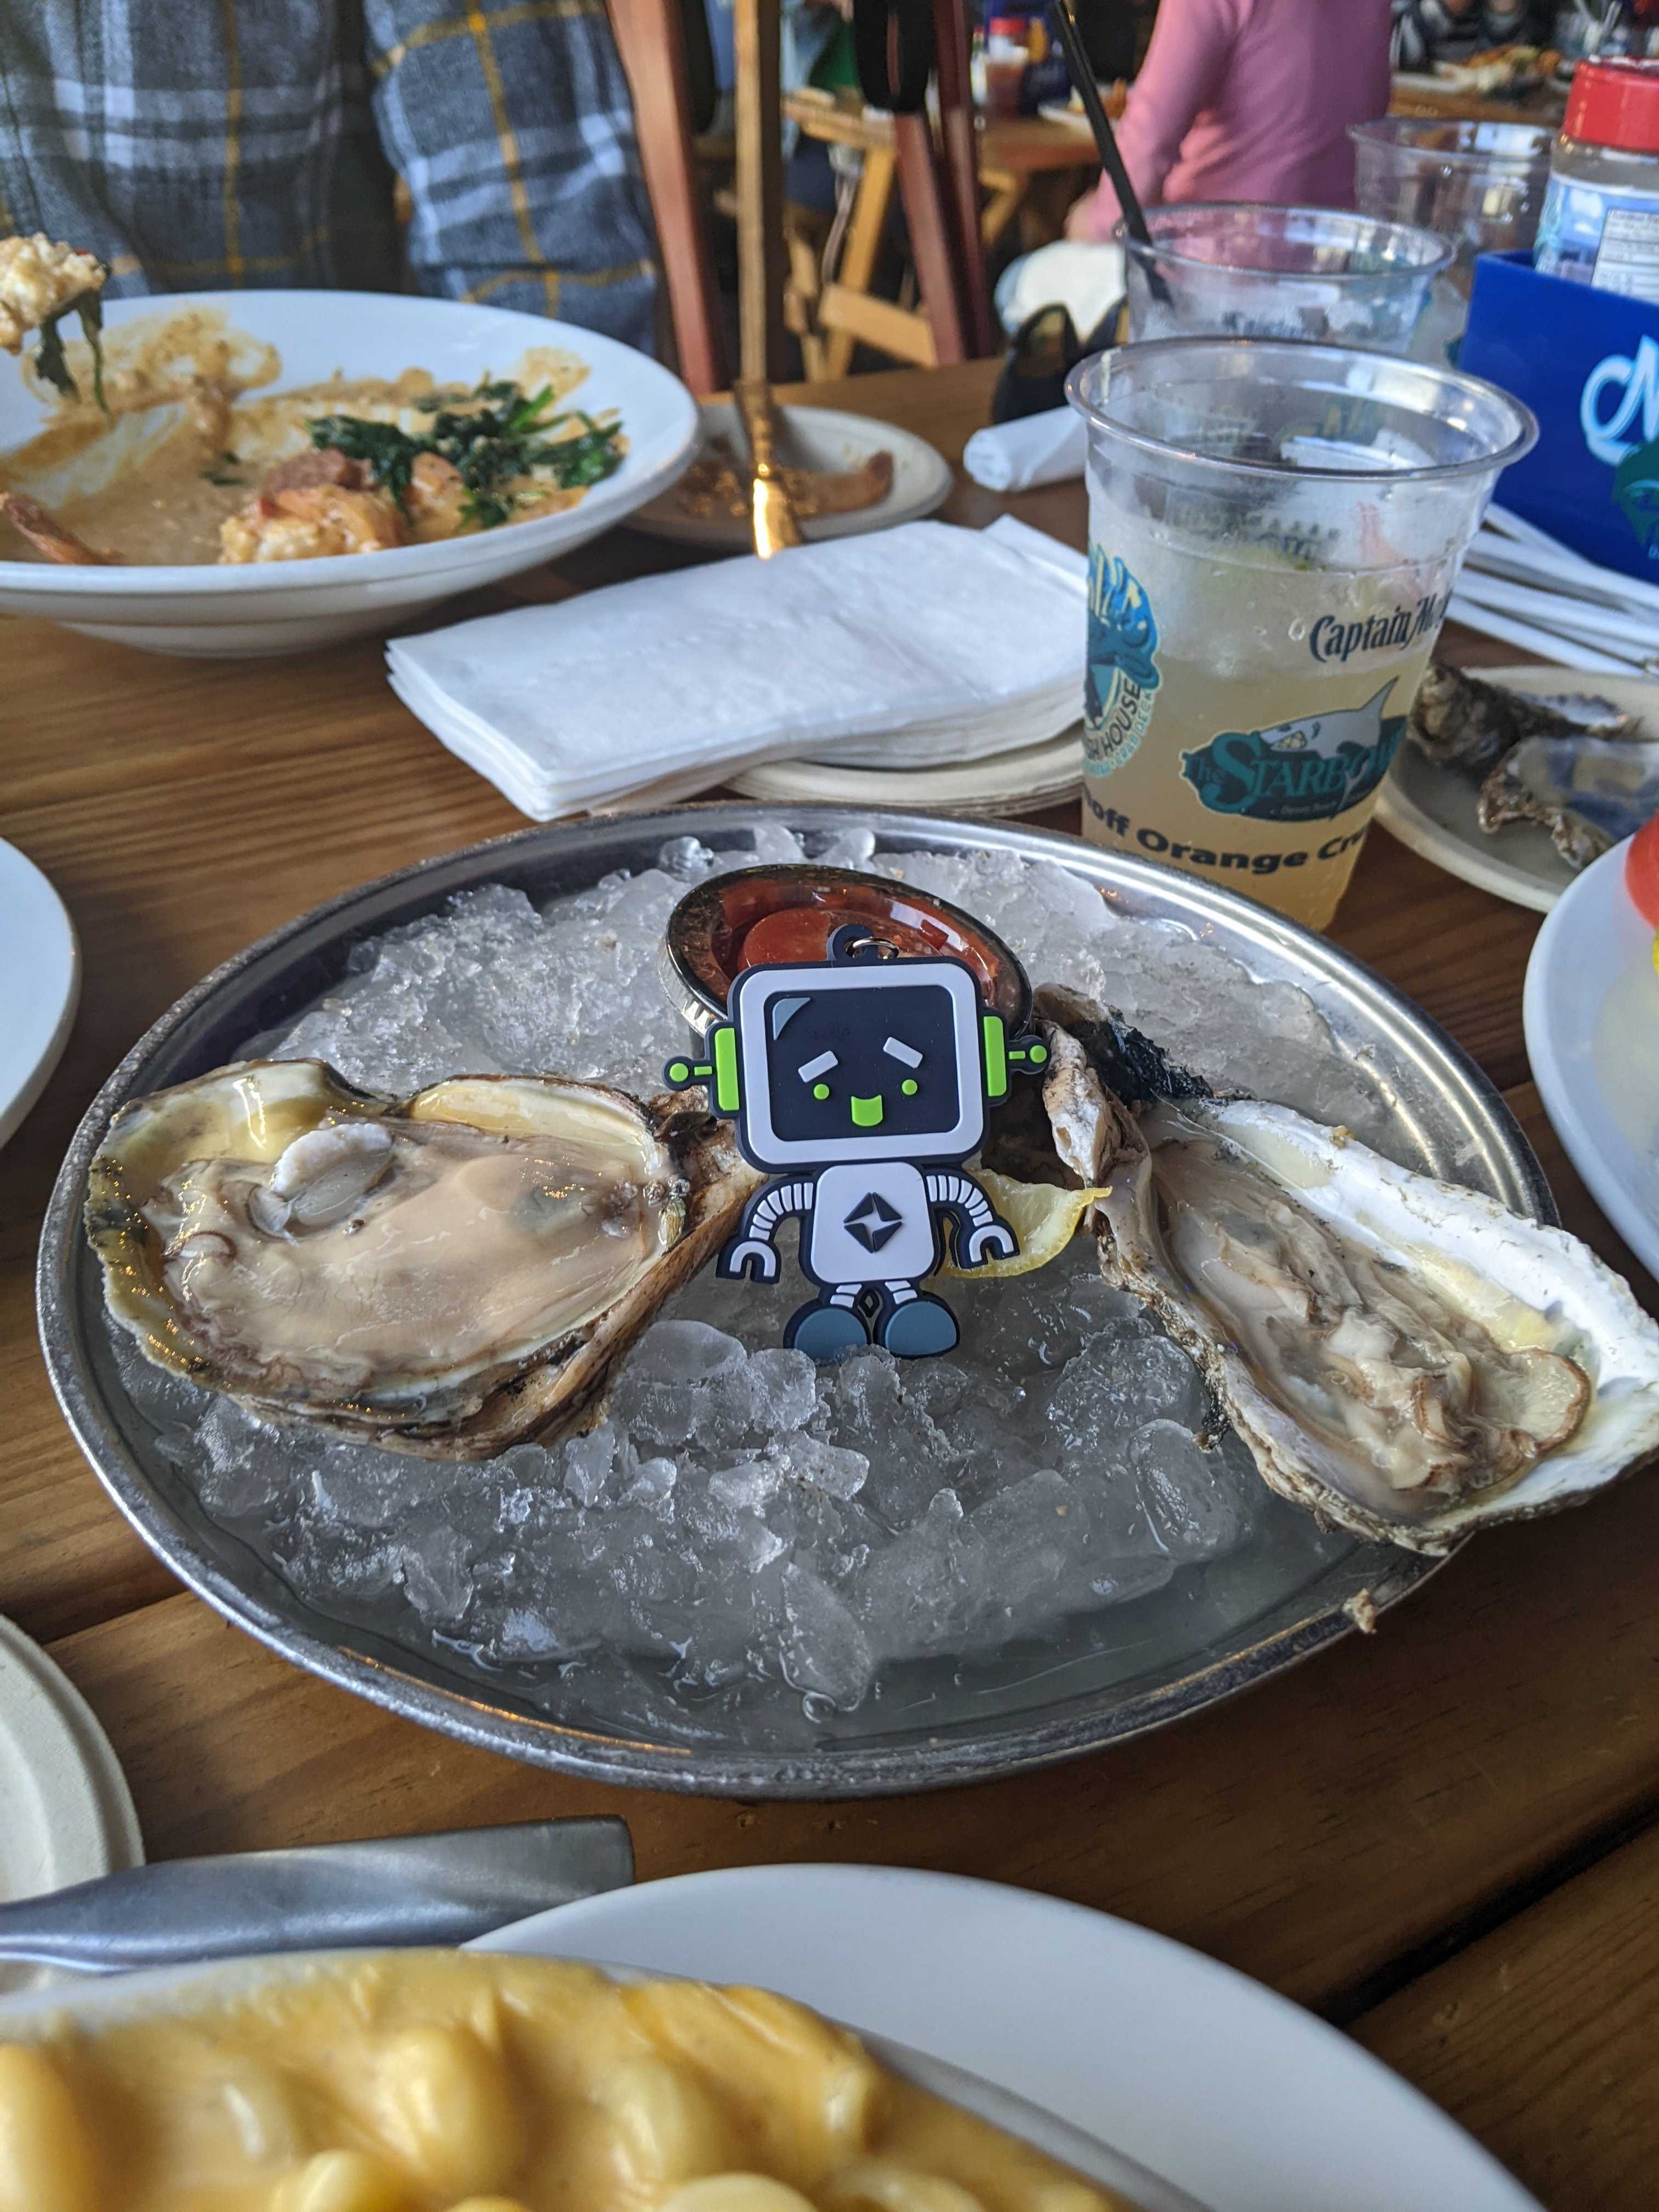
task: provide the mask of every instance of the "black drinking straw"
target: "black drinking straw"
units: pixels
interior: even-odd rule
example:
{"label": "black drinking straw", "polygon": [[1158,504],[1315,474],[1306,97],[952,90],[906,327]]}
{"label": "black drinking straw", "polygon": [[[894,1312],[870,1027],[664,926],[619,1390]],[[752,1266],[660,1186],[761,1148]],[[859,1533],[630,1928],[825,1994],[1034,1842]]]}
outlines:
{"label": "black drinking straw", "polygon": [[[1069,72],[1093,134],[1103,167],[1116,194],[1127,234],[1152,252],[1155,252],[1145,214],[1125,166],[1085,48],[1071,0],[1053,0],[1053,9]],[[1164,305],[1170,301],[1169,290],[1154,262],[1149,260],[1147,272],[1152,295]]]}

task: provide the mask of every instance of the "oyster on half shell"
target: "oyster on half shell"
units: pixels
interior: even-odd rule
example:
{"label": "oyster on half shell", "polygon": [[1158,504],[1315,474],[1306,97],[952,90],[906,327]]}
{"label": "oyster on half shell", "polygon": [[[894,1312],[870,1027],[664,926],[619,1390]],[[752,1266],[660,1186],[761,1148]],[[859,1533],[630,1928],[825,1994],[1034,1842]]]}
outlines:
{"label": "oyster on half shell", "polygon": [[1566,1233],[1509,1213],[1489,1197],[1403,1170],[1349,1137],[1273,1104],[1189,1096],[1133,1112],[1109,1089],[1080,1035],[1110,1038],[1111,1020],[1072,1001],[1054,1029],[1045,1100],[1061,1162],[1086,1184],[1109,1186],[1093,1215],[1106,1276],[1144,1300],[1194,1359],[1270,1486],[1330,1524],[1425,1553],[1443,1552],[1474,1525],[1530,1516],[1580,1499],[1659,1453],[1659,1330],[1619,1277]]}
{"label": "oyster on half shell", "polygon": [[756,1181],[722,1125],[672,1099],[645,1105],[619,1091],[556,1077],[458,1076],[401,1100],[356,1089],[319,1060],[241,1062],[127,1105],[115,1118],[90,1170],[87,1233],[103,1266],[108,1309],[153,1360],[232,1395],[263,1418],[307,1421],[422,1455],[477,1459],[579,1424],[602,1395],[611,1368],[661,1304],[719,1246]]}
{"label": "oyster on half shell", "polygon": [[1575,736],[1566,738],[1528,737],[1504,756],[1482,782],[1476,811],[1480,828],[1490,833],[1515,820],[1534,822],[1547,830],[1556,850],[1573,868],[1585,867],[1616,842],[1632,835],[1659,809],[1659,740]]}

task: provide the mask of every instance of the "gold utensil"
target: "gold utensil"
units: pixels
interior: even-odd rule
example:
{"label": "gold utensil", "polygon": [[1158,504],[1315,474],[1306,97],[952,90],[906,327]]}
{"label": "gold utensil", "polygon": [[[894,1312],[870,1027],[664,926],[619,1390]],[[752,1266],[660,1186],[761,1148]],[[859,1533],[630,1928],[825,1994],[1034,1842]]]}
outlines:
{"label": "gold utensil", "polygon": [[749,452],[751,470],[750,520],[755,551],[763,558],[803,543],[799,523],[781,471],[775,459],[776,410],[770,386],[763,379],[741,377],[734,384],[733,395]]}

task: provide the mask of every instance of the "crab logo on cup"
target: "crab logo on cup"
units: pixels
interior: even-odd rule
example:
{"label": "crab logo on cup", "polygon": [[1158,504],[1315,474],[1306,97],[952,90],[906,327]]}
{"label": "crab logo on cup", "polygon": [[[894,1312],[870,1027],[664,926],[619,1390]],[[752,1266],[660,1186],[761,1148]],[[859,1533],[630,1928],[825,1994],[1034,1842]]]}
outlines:
{"label": "crab logo on cup", "polygon": [[1088,592],[1089,617],[1085,665],[1085,748],[1086,769],[1091,775],[1108,775],[1137,750],[1151,719],[1160,678],[1157,662],[1158,628],[1143,586],[1124,563],[1097,545],[1091,550]]}

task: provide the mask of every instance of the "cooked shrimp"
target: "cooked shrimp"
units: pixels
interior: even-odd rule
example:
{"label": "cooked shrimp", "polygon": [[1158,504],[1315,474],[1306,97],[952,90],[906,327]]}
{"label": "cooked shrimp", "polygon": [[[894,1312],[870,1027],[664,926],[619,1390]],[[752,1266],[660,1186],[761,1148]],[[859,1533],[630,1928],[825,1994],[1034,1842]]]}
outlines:
{"label": "cooked shrimp", "polygon": [[0,239],[0,349],[18,354],[26,333],[40,326],[85,294],[100,292],[108,272],[95,257],[39,234]]}
{"label": "cooked shrimp", "polygon": [[435,453],[422,453],[413,463],[406,502],[412,526],[412,536],[416,542],[428,542],[455,537],[465,520],[466,487],[459,471],[452,462]]}
{"label": "cooked shrimp", "polygon": [[222,563],[263,562],[377,551],[408,542],[408,531],[397,504],[383,492],[325,483],[281,489],[273,495],[260,494],[221,525]]}
{"label": "cooked shrimp", "polygon": [[331,447],[306,450],[267,469],[259,486],[262,495],[272,499],[283,491],[332,484],[354,490],[367,488],[369,475],[363,464]]}
{"label": "cooked shrimp", "polygon": [[0,514],[24,538],[50,562],[62,565],[119,565],[118,557],[94,550],[71,532],[48,511],[28,495],[16,492],[0,491]]}

